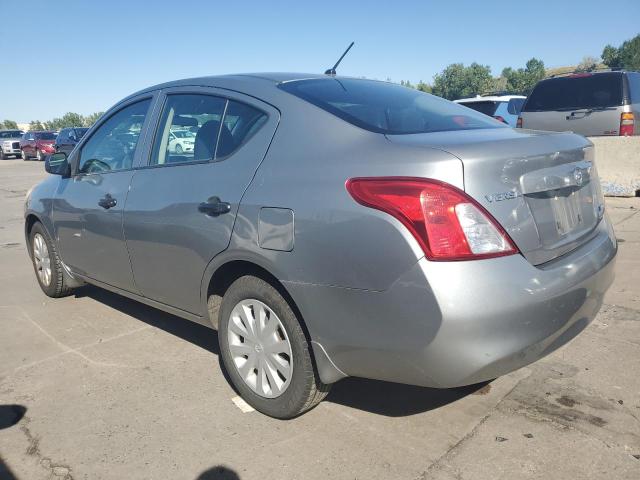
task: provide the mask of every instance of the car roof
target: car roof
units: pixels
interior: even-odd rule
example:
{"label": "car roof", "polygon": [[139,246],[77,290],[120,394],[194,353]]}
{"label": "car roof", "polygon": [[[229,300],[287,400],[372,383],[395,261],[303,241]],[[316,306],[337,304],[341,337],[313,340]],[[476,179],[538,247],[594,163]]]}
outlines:
{"label": "car roof", "polygon": [[454,100],[455,103],[459,103],[464,102],[468,103],[490,101],[508,101],[512,99],[524,99],[527,97],[520,95],[487,95],[485,96],[479,96]]}

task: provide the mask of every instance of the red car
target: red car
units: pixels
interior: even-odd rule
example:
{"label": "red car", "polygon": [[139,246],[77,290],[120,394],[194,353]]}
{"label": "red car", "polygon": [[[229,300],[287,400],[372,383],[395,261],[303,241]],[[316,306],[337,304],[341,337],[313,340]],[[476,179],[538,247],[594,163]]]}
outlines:
{"label": "red car", "polygon": [[35,157],[40,161],[44,160],[45,156],[55,153],[54,145],[56,138],[56,133],[52,131],[34,131],[30,132],[26,132],[22,137],[20,141],[20,148],[22,151],[23,160],[27,160],[31,157]]}

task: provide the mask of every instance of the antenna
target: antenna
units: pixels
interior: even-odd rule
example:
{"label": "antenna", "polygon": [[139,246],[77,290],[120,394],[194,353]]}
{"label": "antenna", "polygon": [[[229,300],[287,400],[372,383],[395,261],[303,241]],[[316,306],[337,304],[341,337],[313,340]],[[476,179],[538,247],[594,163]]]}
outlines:
{"label": "antenna", "polygon": [[336,74],[336,70],[342,60],[346,55],[352,47],[354,44],[353,40],[351,43],[333,67],[325,71],[325,75],[331,75],[335,76]]}

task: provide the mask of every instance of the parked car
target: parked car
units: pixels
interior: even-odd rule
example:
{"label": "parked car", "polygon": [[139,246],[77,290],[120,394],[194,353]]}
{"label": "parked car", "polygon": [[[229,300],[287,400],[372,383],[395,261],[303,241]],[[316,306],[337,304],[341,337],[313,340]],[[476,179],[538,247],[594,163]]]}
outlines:
{"label": "parked car", "polygon": [[24,132],[20,130],[15,130],[0,130],[0,160],[3,160],[10,156],[14,156],[18,159],[22,154],[20,147],[20,140]]}
{"label": "parked car", "polygon": [[168,149],[170,153],[174,153],[178,155],[193,153],[196,134],[188,130],[173,130],[169,132],[169,138]]}
{"label": "parked car", "polygon": [[23,135],[20,141],[20,148],[22,152],[22,156],[24,160],[35,157],[40,161],[44,160],[45,156],[55,152],[54,146],[56,138],[55,133],[51,131],[29,131]]}
{"label": "parked car", "polygon": [[571,131],[587,136],[623,136],[640,135],[640,73],[623,71],[606,71],[602,72],[572,73],[568,75],[541,80],[535,87],[524,105],[518,125],[522,128],[557,131]]}
{"label": "parked car", "polygon": [[[221,359],[235,388],[255,409],[277,418],[290,418],[316,405],[338,379],[351,376],[432,387],[455,387],[492,379],[546,356],[581,332],[595,316],[611,283],[617,246],[599,185],[592,144],[581,135],[518,131],[465,107],[425,93],[386,82],[320,75],[263,74],[219,76],[174,82],[143,90],[120,102],[105,114],[69,155],[54,153],[44,164],[51,175],[31,190],[25,201],[25,233],[37,280],[46,295],[60,298],[85,281],[193,321],[217,328]],[[193,157],[174,155],[168,147],[170,131],[186,127],[196,129]]]}
{"label": "parked car", "polygon": [[82,137],[88,130],[88,128],[82,127],[75,127],[71,128],[62,128],[56,137],[54,148],[56,152],[62,152],[69,154]]}
{"label": "parked car", "polygon": [[478,95],[477,97],[454,100],[454,102],[468,107],[492,117],[512,127],[516,126],[517,120],[526,99],[526,96],[516,95]]}

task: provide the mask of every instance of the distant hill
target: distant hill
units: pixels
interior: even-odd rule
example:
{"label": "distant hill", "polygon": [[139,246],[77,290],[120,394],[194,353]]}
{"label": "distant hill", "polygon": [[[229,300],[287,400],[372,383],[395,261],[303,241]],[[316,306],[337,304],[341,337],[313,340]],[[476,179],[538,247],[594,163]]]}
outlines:
{"label": "distant hill", "polygon": [[[546,76],[549,77],[554,75],[565,74],[570,73],[576,70],[577,65],[573,66],[565,66],[545,69]],[[597,68],[607,68],[607,65],[600,63]]]}

